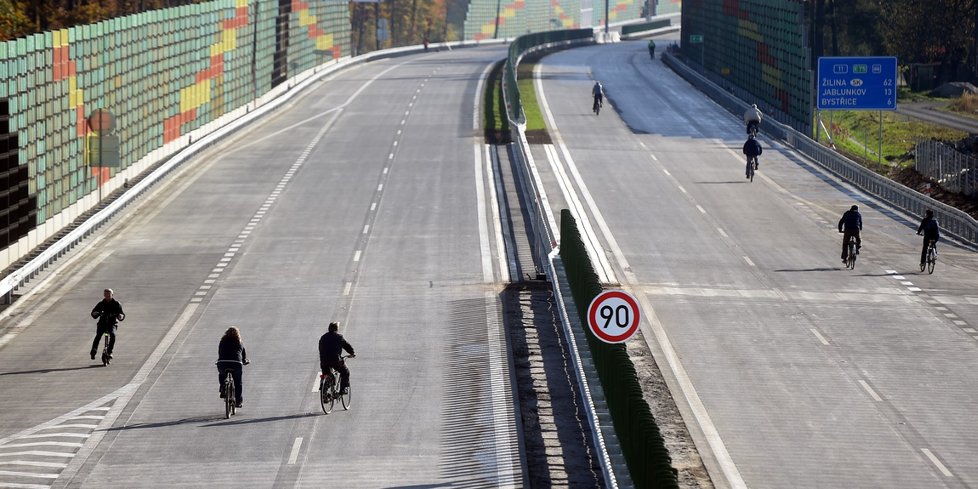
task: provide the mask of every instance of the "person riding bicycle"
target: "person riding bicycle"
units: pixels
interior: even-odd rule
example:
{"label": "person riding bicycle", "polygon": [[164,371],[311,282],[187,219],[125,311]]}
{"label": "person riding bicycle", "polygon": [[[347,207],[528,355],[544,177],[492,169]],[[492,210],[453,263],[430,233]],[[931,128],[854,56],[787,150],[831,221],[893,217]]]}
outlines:
{"label": "person riding bicycle", "polygon": [[648,43],[648,48],[650,56],[654,61],[655,58],[655,52],[656,46],[654,40],[650,39]]}
{"label": "person riding bicycle", "polygon": [[90,355],[92,360],[94,360],[97,352],[99,343],[103,335],[107,333],[109,335],[109,339],[106,351],[109,359],[112,359],[112,354],[116,338],[118,323],[126,318],[121,303],[113,298],[114,290],[106,288],[103,292],[103,300],[99,301],[91,311],[91,318],[98,319],[97,326],[97,332],[92,344]]}
{"label": "person riding bicycle", "polygon": [[328,332],[321,336],[319,343],[319,354],[322,374],[328,376],[332,374],[331,369],[337,370],[340,374],[341,379],[340,388],[343,393],[346,393],[350,385],[350,372],[341,355],[344,350],[348,353],[350,358],[355,357],[355,352],[353,348],[338,331],[338,322],[331,322],[328,326]]}
{"label": "person riding bicycle", "polygon": [[923,232],[923,247],[921,253],[921,267],[925,264],[930,240],[935,242],[935,253],[936,251],[936,242],[940,240],[939,222],[934,218],[934,214],[933,210],[928,209],[924,218],[918,227],[916,235],[921,235]]}
{"label": "person riding bicycle", "polygon": [[856,242],[856,254],[858,254],[861,244],[860,232],[862,229],[862,219],[857,205],[852,205],[850,209],[844,213],[838,224],[838,228],[839,232],[844,234],[843,238],[841,258],[843,262],[847,261],[848,254],[847,245],[850,237],[854,237]]}
{"label": "person riding bicycle", "polygon": [[[748,164],[753,161],[755,170],[759,168],[758,156],[762,154],[762,147],[752,133],[748,138],[743,147],[743,152],[747,157]],[[750,172],[747,171],[746,177],[750,179]]]}
{"label": "person riding bicycle", "polygon": [[762,120],[763,115],[755,103],[744,112],[744,121],[746,125],[748,134],[756,133],[757,128]]}
{"label": "person riding bicycle", "polygon": [[235,327],[231,327],[226,330],[219,343],[217,367],[219,375],[218,379],[220,387],[220,397],[225,399],[224,383],[225,371],[230,368],[234,384],[235,404],[237,408],[242,407],[243,399],[243,365],[249,364],[239,329]]}
{"label": "person riding bicycle", "polygon": [[592,89],[592,93],[594,101],[592,110],[596,111],[599,107],[603,105],[603,99],[605,95],[603,85],[599,81],[595,81],[595,83]]}

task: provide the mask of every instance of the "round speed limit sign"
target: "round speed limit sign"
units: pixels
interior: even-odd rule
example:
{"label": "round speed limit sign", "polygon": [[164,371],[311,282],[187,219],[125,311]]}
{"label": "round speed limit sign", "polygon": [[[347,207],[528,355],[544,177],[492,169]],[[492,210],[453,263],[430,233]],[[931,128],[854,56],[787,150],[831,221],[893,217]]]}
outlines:
{"label": "round speed limit sign", "polygon": [[640,318],[640,313],[637,301],[633,296],[625,292],[616,290],[603,291],[589,305],[587,314],[589,326],[593,334],[603,341],[609,343],[621,343],[627,341],[638,329]]}

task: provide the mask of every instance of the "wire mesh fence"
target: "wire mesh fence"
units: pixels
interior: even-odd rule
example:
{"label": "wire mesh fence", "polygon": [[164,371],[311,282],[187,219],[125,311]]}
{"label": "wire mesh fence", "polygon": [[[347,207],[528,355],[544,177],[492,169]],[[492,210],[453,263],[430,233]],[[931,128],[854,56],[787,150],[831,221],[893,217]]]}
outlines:
{"label": "wire mesh fence", "polygon": [[915,168],[921,174],[934,180],[945,189],[952,192],[962,193],[971,197],[978,196],[978,158],[963,153],[951,146],[937,141],[921,141],[916,144],[915,159]]}

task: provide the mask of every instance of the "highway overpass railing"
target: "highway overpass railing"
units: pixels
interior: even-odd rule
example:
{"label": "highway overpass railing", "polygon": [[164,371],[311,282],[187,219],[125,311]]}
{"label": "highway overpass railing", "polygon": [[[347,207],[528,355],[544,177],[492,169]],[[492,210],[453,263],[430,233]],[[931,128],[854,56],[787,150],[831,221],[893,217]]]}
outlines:
{"label": "highway overpass railing", "polygon": [[[893,207],[922,219],[927,209],[933,210],[941,225],[942,233],[974,246],[978,246],[978,221],[966,213],[878,174],[815,141],[791,127],[767,117],[762,120],[761,129],[766,136],[777,138],[806,156],[834,175]],[[691,68],[671,53],[665,52],[662,57],[663,61],[684,78],[716,102],[739,118],[749,105]]]}

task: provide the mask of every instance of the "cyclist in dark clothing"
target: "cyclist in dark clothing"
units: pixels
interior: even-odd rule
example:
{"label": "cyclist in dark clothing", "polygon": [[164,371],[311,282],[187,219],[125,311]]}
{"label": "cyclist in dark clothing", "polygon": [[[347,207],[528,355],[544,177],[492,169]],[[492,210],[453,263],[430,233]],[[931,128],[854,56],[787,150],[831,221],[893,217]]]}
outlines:
{"label": "cyclist in dark clothing", "polygon": [[99,343],[103,335],[108,333],[109,337],[107,348],[108,359],[112,359],[112,353],[116,337],[118,322],[125,320],[125,314],[121,305],[117,300],[113,298],[113,290],[108,288],[103,291],[103,300],[98,302],[92,310],[91,313],[92,318],[98,319],[97,326],[97,333],[93,341],[90,356],[93,361],[97,352]]}
{"label": "cyclist in dark clothing", "polygon": [[220,387],[221,398],[225,398],[226,394],[224,391],[224,372],[229,368],[232,372],[232,377],[234,382],[235,398],[236,407],[242,407],[243,397],[243,365],[249,363],[239,330],[235,327],[230,327],[226,331],[220,341],[219,346],[217,367],[219,374],[218,378]]}
{"label": "cyclist in dark clothing", "polygon": [[[758,156],[762,154],[762,148],[760,144],[757,140],[754,135],[749,135],[747,140],[744,145],[742,151],[747,157],[748,164],[753,163],[755,171],[759,168]],[[748,170],[745,177],[750,178],[750,171]]]}
{"label": "cyclist in dark clothing", "polygon": [[927,210],[925,218],[923,219],[918,227],[917,235],[921,235],[923,232],[923,247],[921,253],[921,266],[925,265],[928,246],[930,241],[935,241],[935,252],[936,250],[936,243],[940,238],[939,224],[935,218],[933,210]]}
{"label": "cyclist in dark clothing", "polygon": [[340,373],[341,379],[340,389],[345,392],[350,385],[350,371],[341,357],[341,353],[345,350],[351,359],[356,356],[353,348],[338,331],[338,323],[332,321],[328,327],[328,332],[320,337],[319,344],[319,352],[322,375],[331,375],[331,369],[335,369]]}
{"label": "cyclist in dark clothing", "polygon": [[860,232],[862,228],[862,221],[860,213],[858,211],[858,206],[854,205],[844,213],[838,224],[838,229],[840,233],[844,233],[842,248],[842,255],[841,257],[843,262],[847,262],[847,244],[851,236],[856,239],[856,247],[857,255],[861,245]]}

